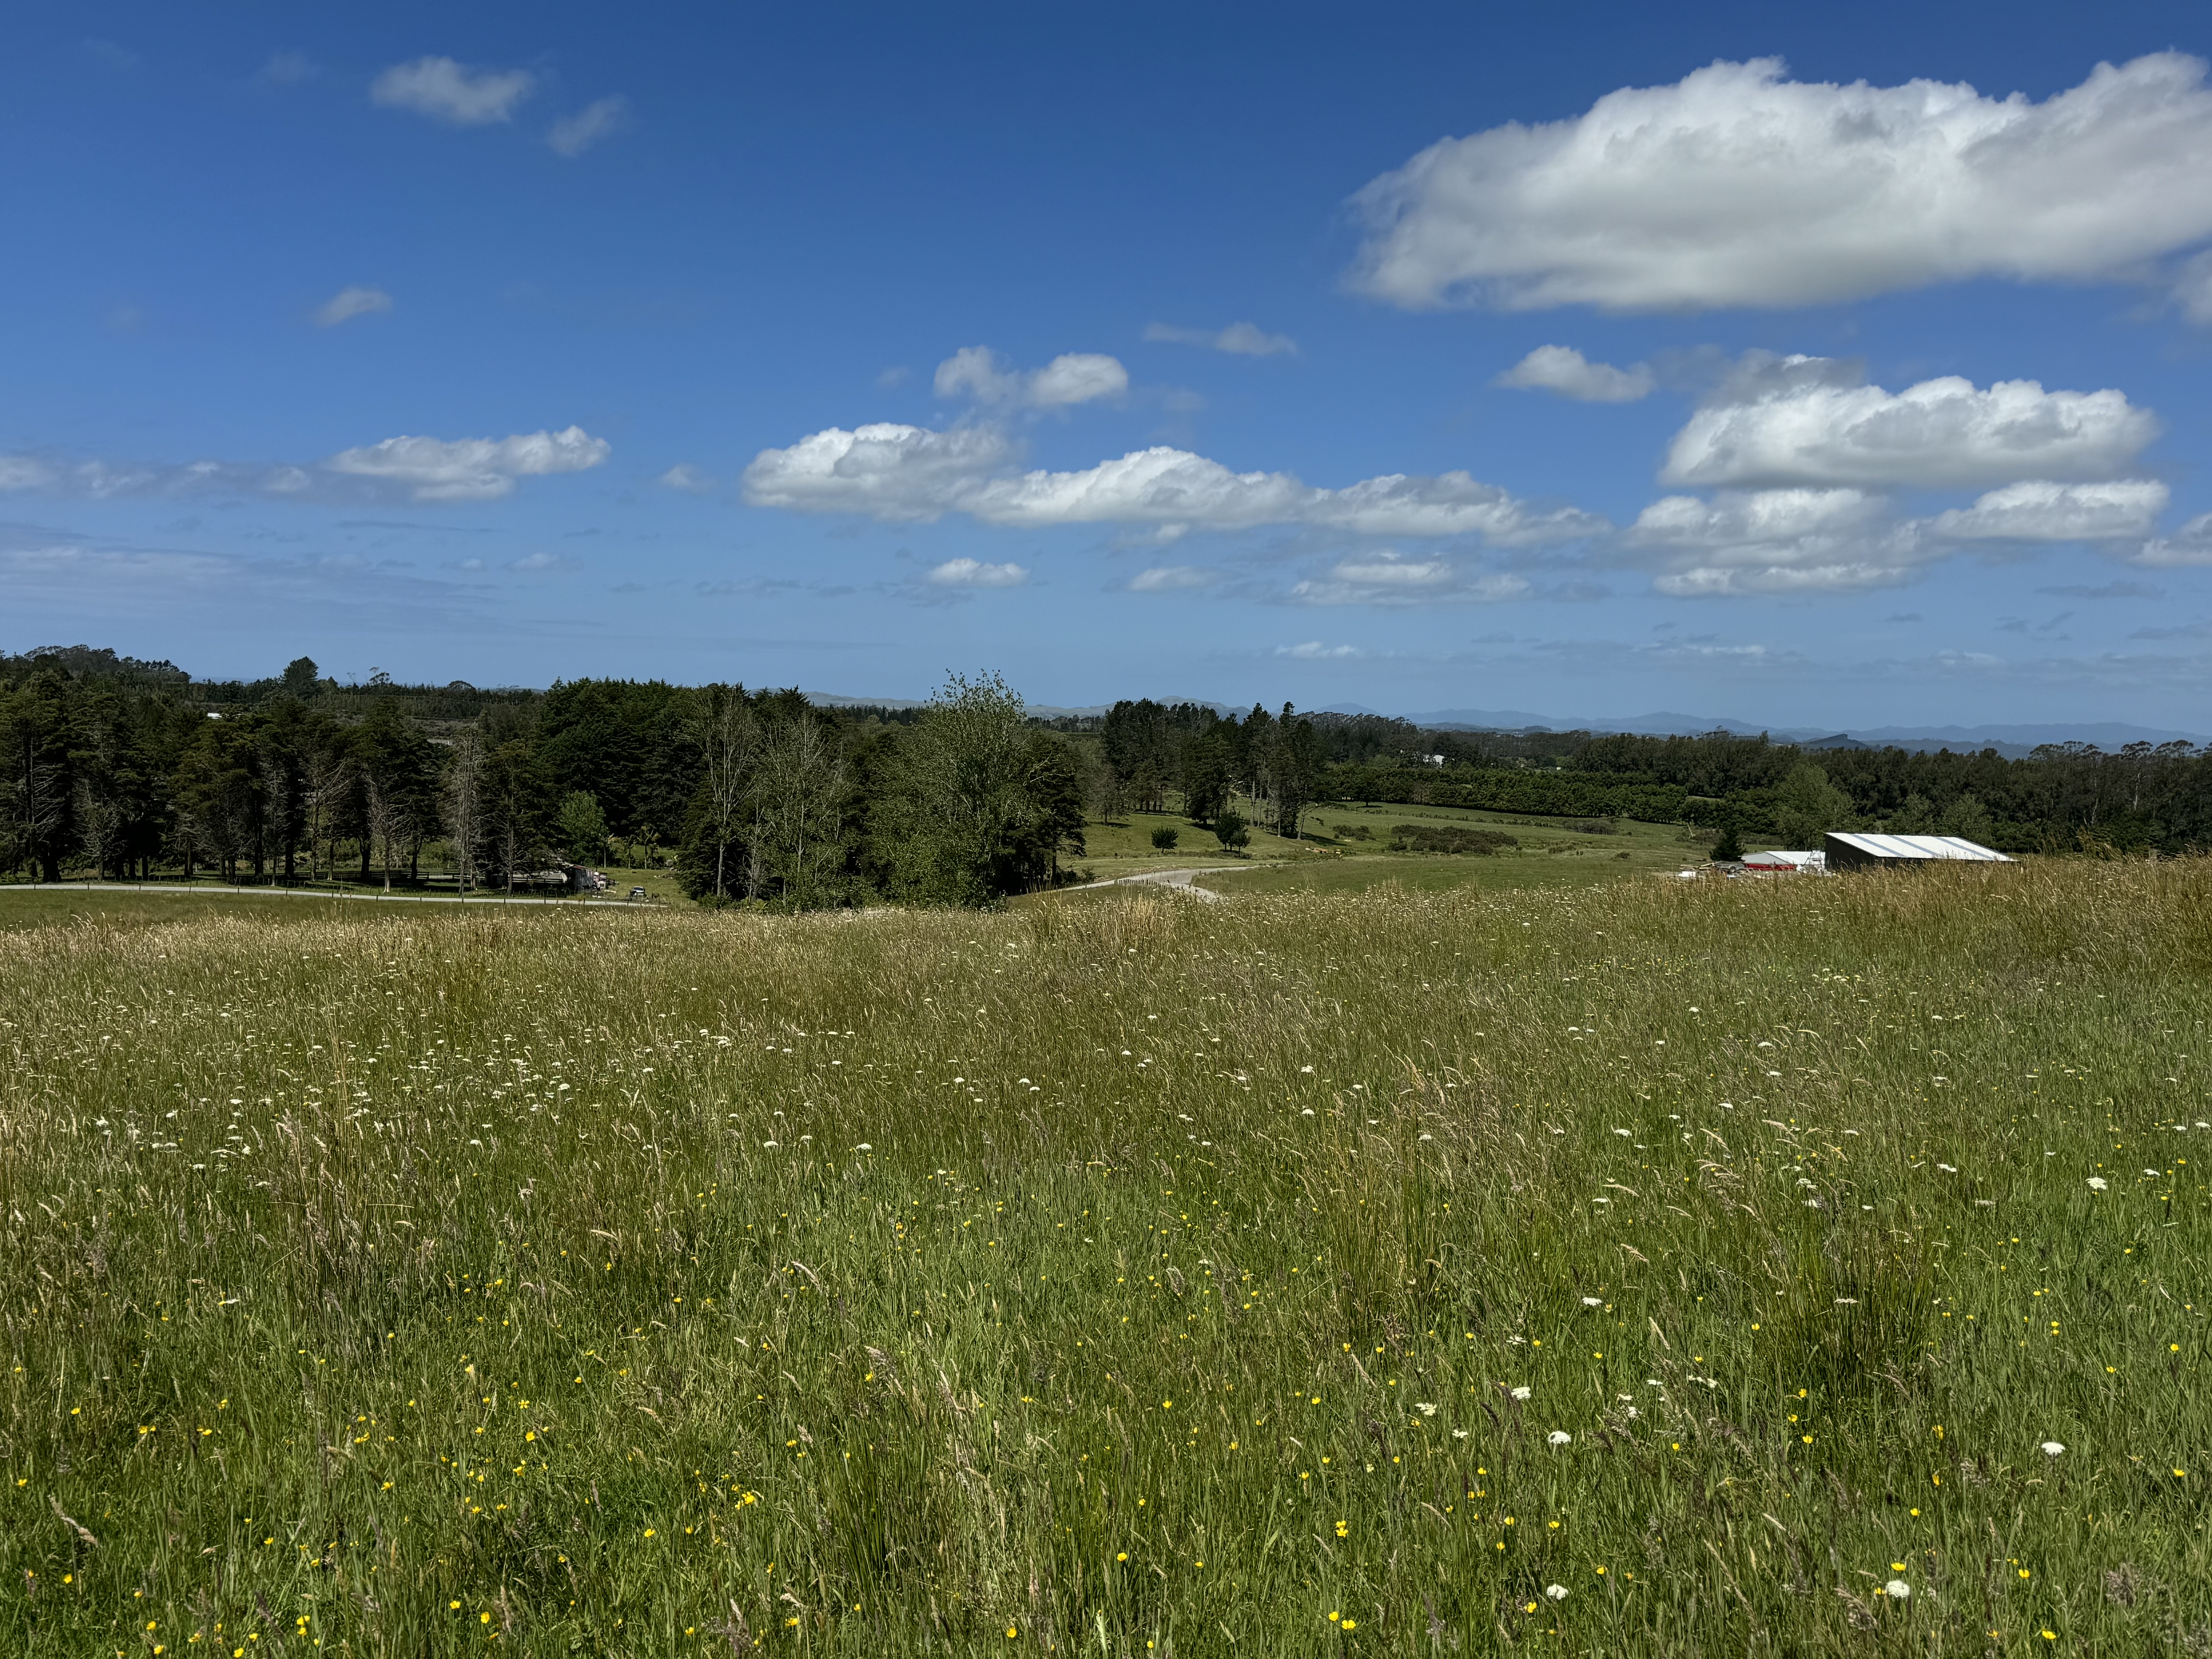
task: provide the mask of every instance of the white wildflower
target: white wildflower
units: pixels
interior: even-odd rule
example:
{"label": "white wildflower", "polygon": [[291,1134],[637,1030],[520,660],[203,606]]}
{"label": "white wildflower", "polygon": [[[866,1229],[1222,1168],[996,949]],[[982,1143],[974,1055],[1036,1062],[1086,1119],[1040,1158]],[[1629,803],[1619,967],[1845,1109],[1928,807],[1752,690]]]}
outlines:
{"label": "white wildflower", "polygon": [[2047,1456],[2054,1458],[2063,1454],[2066,1449],[2063,1443],[2053,1440],[2048,1440],[2041,1443],[2040,1449]]}
{"label": "white wildflower", "polygon": [[1555,1602],[1561,1601],[1567,1598],[1569,1592],[1565,1587],[1556,1583],[1547,1587],[1544,1595]]}
{"label": "white wildflower", "polygon": [[1595,1308],[1601,1305],[1601,1298],[1591,1297],[1585,1297],[1581,1299],[1583,1306],[1590,1308]]}
{"label": "white wildflower", "polygon": [[1893,1577],[1884,1585],[1884,1593],[1893,1598],[1901,1600],[1909,1599],[1912,1593],[1911,1587],[1905,1581]]}
{"label": "white wildflower", "polygon": [[1455,1439],[1464,1440],[1468,1437],[1468,1431],[1462,1429],[1455,1429],[1451,1431]]}
{"label": "white wildflower", "polygon": [[2092,1176],[2087,1178],[2087,1185],[2094,1190],[2101,1192],[2107,1189],[2108,1182],[2101,1176]]}
{"label": "white wildflower", "polygon": [[1572,1436],[1565,1431],[1553,1430],[1547,1436],[1547,1443],[1555,1449],[1571,1443]]}
{"label": "white wildflower", "polygon": [[1416,1409],[1426,1417],[1433,1417],[1438,1409],[1437,1406],[1433,1402],[1416,1402]]}
{"label": "white wildflower", "polygon": [[1531,1396],[1532,1389],[1528,1385],[1519,1385],[1511,1388],[1509,1391],[1512,1398],[1517,1401],[1527,1401]]}

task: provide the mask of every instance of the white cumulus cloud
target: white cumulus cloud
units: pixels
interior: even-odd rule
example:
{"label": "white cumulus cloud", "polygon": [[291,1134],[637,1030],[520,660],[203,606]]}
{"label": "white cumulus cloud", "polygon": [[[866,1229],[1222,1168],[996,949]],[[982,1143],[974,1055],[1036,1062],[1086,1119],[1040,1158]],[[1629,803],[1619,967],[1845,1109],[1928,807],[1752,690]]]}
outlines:
{"label": "white cumulus cloud", "polygon": [[1646,507],[1624,538],[1630,548],[1648,550],[1661,562],[1653,583],[1662,592],[1682,597],[1850,592],[1905,581],[1929,555],[1915,526],[1896,521],[1886,499],[1852,489],[1787,489],[1721,494],[1709,501],[1690,496],[1668,496]]}
{"label": "white cumulus cloud", "polygon": [[1654,380],[1649,367],[1638,363],[1626,369],[1587,360],[1577,349],[1547,344],[1533,349],[1516,365],[1498,376],[1496,384],[1504,387],[1547,390],[1572,399],[1589,402],[1620,403],[1639,400],[1653,390]]}
{"label": "white cumulus cloud", "polygon": [[371,101],[380,106],[404,109],[459,125],[477,125],[511,120],[514,108],[535,90],[536,76],[524,70],[473,71],[448,57],[428,56],[389,68],[376,77],[370,88]]}
{"label": "white cumulus cloud", "polygon": [[930,520],[957,508],[984,477],[1012,460],[1012,447],[996,428],[981,426],[939,430],[880,422],[849,430],[834,428],[811,434],[787,448],[763,450],[749,465],[743,477],[745,496],[751,504],[803,511],[862,513],[884,520]]}
{"label": "white cumulus cloud", "polygon": [[1232,355],[1259,356],[1297,354],[1297,343],[1286,335],[1267,333],[1249,321],[1237,321],[1218,330],[1183,327],[1157,322],[1148,325],[1142,337],[1147,342],[1188,344]]}
{"label": "white cumulus cloud", "polygon": [[981,562],[971,557],[963,556],[948,560],[934,567],[925,578],[930,584],[939,586],[979,588],[1003,588],[1026,585],[1030,573],[1024,567],[1013,562],[994,563]]}
{"label": "white cumulus cloud", "polygon": [[1371,227],[1352,278],[1363,291],[1409,308],[1476,303],[1516,310],[1580,303],[1620,311],[1816,305],[1976,276],[2073,282],[2127,276],[2212,238],[2212,98],[2203,59],[2166,52],[2094,69],[2080,85],[2039,102],[1924,79],[1894,87],[1792,82],[1779,59],[1715,64],[1670,85],[1618,89],[1572,118],[1534,126],[1514,123],[1435,144],[1356,197]]}
{"label": "white cumulus cloud", "polygon": [[600,465],[611,453],[610,444],[574,426],[559,432],[545,431],[498,439],[442,440],[404,435],[343,451],[323,464],[333,472],[403,488],[418,500],[493,500],[512,493],[518,477],[577,471]]}
{"label": "white cumulus cloud", "polygon": [[1126,393],[1129,381],[1124,365],[1109,355],[1085,353],[1062,354],[1041,369],[1025,373],[1012,369],[996,352],[985,346],[964,347],[937,367],[933,384],[936,394],[945,398],[964,395],[983,404],[1042,408],[1064,407]]}
{"label": "white cumulus cloud", "polygon": [[1328,645],[1318,641],[1310,641],[1296,644],[1277,647],[1274,654],[1280,657],[1303,660],[1340,660],[1357,658],[1364,654],[1358,647],[1347,644]]}
{"label": "white cumulus cloud", "polygon": [[629,106],[626,99],[617,94],[600,98],[582,109],[556,120],[547,133],[547,144],[561,155],[574,159],[627,124]]}
{"label": "white cumulus cloud", "polygon": [[388,293],[378,288],[351,286],[341,290],[316,311],[314,319],[319,326],[330,327],[359,316],[391,312],[395,302]]}
{"label": "white cumulus cloud", "polygon": [[2071,542],[2126,539],[2148,536],[2170,498],[2167,485],[2155,480],[2126,480],[2100,483],[2062,484],[2045,480],[2030,480],[1984,494],[1969,508],[1945,510],[1924,524],[1928,534],[1942,539]]}
{"label": "white cumulus cloud", "polygon": [[2152,538],[2134,557],[2134,562],[2148,566],[2168,568],[2212,565],[2212,513],[2191,520],[2172,538]]}
{"label": "white cumulus cloud", "polygon": [[1306,525],[1377,537],[1478,535],[1498,544],[1540,543],[1591,535],[1608,527],[1601,518],[1569,507],[1540,508],[1459,471],[1435,477],[1382,476],[1334,490],[1310,486],[1288,472],[1236,472],[1208,458],[1164,445],[1138,451],[1079,471],[1012,472],[1013,447],[997,428],[983,424],[942,431],[890,422],[816,433],[788,448],[762,450],[744,474],[746,498],[754,504],[812,511],[860,512],[884,520],[930,519],[957,511],[994,525],[1033,529],[1079,523],[1235,531],[1274,525]]}
{"label": "white cumulus cloud", "polygon": [[1668,484],[1765,488],[1796,485],[1981,489],[2027,479],[2082,480],[2106,477],[2128,466],[2159,431],[2156,418],[2116,390],[2046,392],[2037,380],[1999,381],[1984,390],[1955,375],[1923,381],[1897,393],[1856,382],[1856,372],[1833,360],[1799,357],[1754,360],[1715,401],[1695,411],[1674,440],[1660,476]]}

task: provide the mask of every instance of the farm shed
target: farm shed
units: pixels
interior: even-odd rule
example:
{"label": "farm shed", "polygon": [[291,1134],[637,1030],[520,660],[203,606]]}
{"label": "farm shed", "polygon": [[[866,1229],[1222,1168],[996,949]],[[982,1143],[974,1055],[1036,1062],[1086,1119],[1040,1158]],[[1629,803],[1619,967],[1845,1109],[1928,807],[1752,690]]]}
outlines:
{"label": "farm shed", "polygon": [[1936,835],[1899,835],[1857,832],[1829,832],[1826,836],[1826,867],[1833,872],[1884,867],[1912,867],[1941,861],[2012,862],[2007,856],[1962,837]]}
{"label": "farm shed", "polygon": [[1827,857],[1824,852],[1775,850],[1748,854],[1743,860],[1743,868],[1748,873],[1822,873],[1825,870]]}

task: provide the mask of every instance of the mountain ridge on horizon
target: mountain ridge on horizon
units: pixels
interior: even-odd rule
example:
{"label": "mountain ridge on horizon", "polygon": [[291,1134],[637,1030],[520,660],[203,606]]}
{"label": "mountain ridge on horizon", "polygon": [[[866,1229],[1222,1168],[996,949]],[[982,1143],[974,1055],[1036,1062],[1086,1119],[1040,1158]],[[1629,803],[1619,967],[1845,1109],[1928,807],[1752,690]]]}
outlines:
{"label": "mountain ridge on horizon", "polygon": [[[1399,717],[1432,729],[1576,730],[1644,735],[1696,735],[1719,729],[1749,737],[1763,732],[1779,741],[1802,743],[1848,740],[1879,747],[1962,746],[2026,751],[2045,744],[2082,742],[2112,750],[2136,741],[2206,743],[2206,736],[2170,728],[2151,728],[2124,722],[2023,722],[1848,727],[1759,726],[1727,717],[1693,716],[1667,710],[1629,717],[1564,719],[1515,710],[1443,709],[1406,714]],[[1334,712],[1375,712],[1346,707]]]}
{"label": "mountain ridge on horizon", "polygon": [[[2174,729],[2146,727],[2126,722],[2023,722],[1848,727],[1760,726],[1729,717],[1697,715],[1663,709],[1635,716],[1573,719],[1517,709],[1446,708],[1388,715],[1369,705],[1344,702],[1304,712],[1401,719],[1425,729],[1516,732],[1576,731],[1644,736],[1695,736],[1718,730],[1814,747],[1893,747],[1975,751],[1991,747],[2008,758],[2021,758],[2040,745],[2078,741],[2112,751],[2135,742],[2208,744],[2212,737]],[[809,693],[813,701],[830,707],[919,708],[926,700]],[[1107,713],[1111,704],[1077,708],[1031,704],[1030,713],[1044,718],[1097,717]],[[1241,707],[1200,697],[1162,697],[1162,703],[1195,702],[1227,714]]]}

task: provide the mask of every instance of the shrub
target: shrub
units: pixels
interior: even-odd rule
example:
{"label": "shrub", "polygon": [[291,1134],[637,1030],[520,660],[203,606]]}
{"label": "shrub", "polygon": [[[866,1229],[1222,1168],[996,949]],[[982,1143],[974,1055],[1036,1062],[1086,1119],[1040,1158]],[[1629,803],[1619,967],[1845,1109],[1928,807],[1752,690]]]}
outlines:
{"label": "shrub", "polygon": [[1156,849],[1170,850],[1176,847],[1179,838],[1179,831],[1173,826],[1164,825],[1154,828],[1151,833],[1151,843]]}

